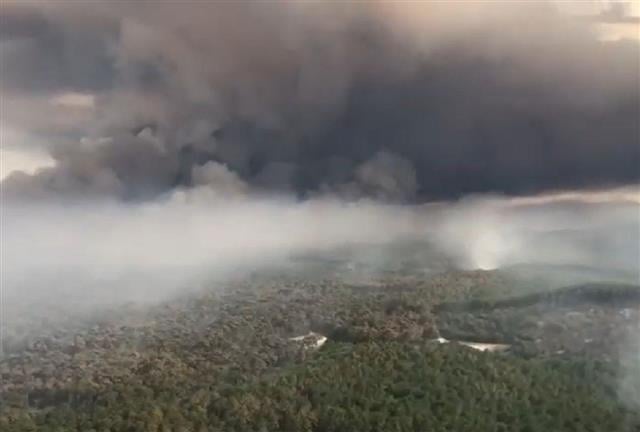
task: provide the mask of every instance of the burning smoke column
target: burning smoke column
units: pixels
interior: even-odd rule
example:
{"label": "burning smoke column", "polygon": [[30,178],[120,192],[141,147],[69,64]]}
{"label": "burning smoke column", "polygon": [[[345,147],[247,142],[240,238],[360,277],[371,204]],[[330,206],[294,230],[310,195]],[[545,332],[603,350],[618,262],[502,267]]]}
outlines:
{"label": "burning smoke column", "polygon": [[460,201],[457,205],[443,209],[437,229],[433,231],[432,236],[443,249],[459,259],[464,267],[472,269],[492,270],[504,265],[520,247],[519,238],[516,234],[514,225],[505,214],[504,210],[508,204],[500,199],[482,198],[475,198],[471,197]]}

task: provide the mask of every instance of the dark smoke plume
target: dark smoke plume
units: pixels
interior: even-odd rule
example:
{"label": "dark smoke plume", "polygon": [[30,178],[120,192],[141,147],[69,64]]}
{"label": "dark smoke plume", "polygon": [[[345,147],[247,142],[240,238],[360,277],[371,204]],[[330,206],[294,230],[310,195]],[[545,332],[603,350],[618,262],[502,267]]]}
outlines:
{"label": "dark smoke plume", "polygon": [[[640,179],[639,45],[631,41],[605,42],[598,40],[590,22],[564,16],[548,5],[471,4],[448,6],[440,3],[368,2],[311,3],[301,2],[70,2],[9,2],[3,6],[0,51],[2,66],[1,91],[19,98],[43,99],[57,92],[83,92],[95,95],[92,119],[84,126],[82,145],[74,134],[41,126],[36,132],[58,137],[49,147],[57,165],[32,174],[15,173],[2,182],[5,196],[81,196],[104,195],[127,199],[149,198],[177,189],[200,186],[293,192],[303,197],[328,192],[348,197],[372,196],[392,200],[426,200],[458,197],[470,193],[494,192],[521,195],[553,190],[603,188],[637,183]],[[7,123],[19,117],[7,105],[2,112]]]}

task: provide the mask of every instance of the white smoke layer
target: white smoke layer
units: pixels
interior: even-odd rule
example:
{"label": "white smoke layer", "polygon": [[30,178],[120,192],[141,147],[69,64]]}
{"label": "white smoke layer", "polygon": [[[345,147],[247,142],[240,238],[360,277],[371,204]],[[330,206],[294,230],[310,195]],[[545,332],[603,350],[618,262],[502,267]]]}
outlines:
{"label": "white smoke layer", "polygon": [[[374,250],[407,239],[428,242],[464,269],[493,269],[524,263],[579,265],[625,272],[637,280],[639,254],[638,203],[596,204],[569,202],[518,205],[517,200],[497,197],[470,198],[454,203],[441,203],[418,206],[389,205],[369,200],[347,202],[327,196],[301,202],[288,197],[261,197],[237,192],[243,185],[232,176],[224,182],[226,188],[214,189],[207,186],[175,193],[161,201],[133,204],[113,202],[63,204],[6,202],[2,209],[2,283],[6,308],[11,308],[13,302],[28,303],[37,299],[63,303],[82,299],[91,303],[139,301],[148,302],[164,299],[209,279],[232,276],[307,252],[330,254],[341,246],[359,244]],[[228,174],[222,167],[204,166],[202,176],[222,178]]]}
{"label": "white smoke layer", "polygon": [[121,301],[140,300],[153,301],[182,290],[191,282],[228,274],[237,268],[246,269],[274,262],[290,254],[307,250],[326,250],[344,243],[359,242],[383,243],[415,231],[411,224],[410,211],[371,203],[349,204],[333,200],[319,200],[298,204],[289,199],[259,199],[240,196],[227,196],[202,188],[186,193],[177,193],[165,201],[131,205],[116,203],[62,205],[54,204],[34,204],[12,205],[3,207],[3,287],[8,308],[14,299],[45,296],[53,301],[67,302],[78,296],[98,302],[108,299]]}

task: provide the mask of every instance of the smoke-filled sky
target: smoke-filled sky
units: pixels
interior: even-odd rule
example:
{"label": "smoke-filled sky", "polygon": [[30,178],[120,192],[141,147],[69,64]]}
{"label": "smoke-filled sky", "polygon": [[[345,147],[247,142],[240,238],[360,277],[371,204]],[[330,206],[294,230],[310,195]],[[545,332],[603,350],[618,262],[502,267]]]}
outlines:
{"label": "smoke-filled sky", "polygon": [[327,194],[351,199],[366,197],[405,203],[457,198],[472,193],[529,195],[561,190],[589,190],[634,185],[640,181],[640,149],[639,42],[632,38],[603,38],[598,23],[638,30],[637,18],[618,7],[602,10],[584,8],[585,2],[281,2],[25,1],[3,1],[0,11],[0,76],[4,197],[68,198],[107,197],[129,201],[146,200],[196,186],[234,194],[239,191],[291,193],[304,198]]}

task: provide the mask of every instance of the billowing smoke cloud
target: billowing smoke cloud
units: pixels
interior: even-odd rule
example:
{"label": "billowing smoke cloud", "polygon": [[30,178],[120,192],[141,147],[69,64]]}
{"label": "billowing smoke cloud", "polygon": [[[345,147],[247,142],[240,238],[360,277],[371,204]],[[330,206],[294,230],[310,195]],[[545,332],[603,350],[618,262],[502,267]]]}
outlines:
{"label": "billowing smoke cloud", "polygon": [[[367,196],[401,201],[450,198],[478,192],[529,194],[547,190],[607,187],[640,181],[640,106],[638,90],[639,49],[636,41],[601,42],[587,20],[572,19],[546,4],[509,5],[488,3],[448,6],[442,3],[370,2],[202,2],[182,5],[172,2],[96,2],[3,2],[0,47],[2,70],[0,84],[4,97],[2,123],[46,135],[56,165],[34,174],[13,174],[2,182],[4,196],[110,196],[128,200],[159,196],[169,191],[220,182],[222,188],[292,192],[307,197],[329,192],[352,198]],[[71,125],[49,121],[64,108],[83,120]],[[85,94],[87,103],[61,106],[66,93]]]}

